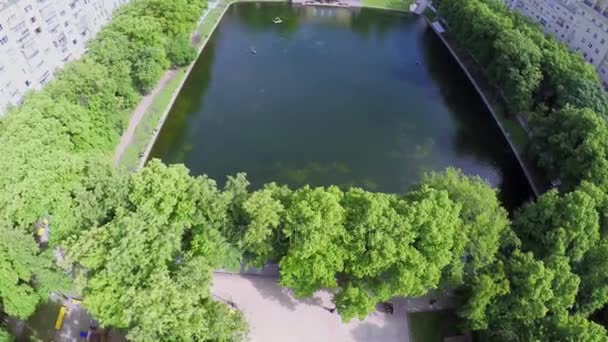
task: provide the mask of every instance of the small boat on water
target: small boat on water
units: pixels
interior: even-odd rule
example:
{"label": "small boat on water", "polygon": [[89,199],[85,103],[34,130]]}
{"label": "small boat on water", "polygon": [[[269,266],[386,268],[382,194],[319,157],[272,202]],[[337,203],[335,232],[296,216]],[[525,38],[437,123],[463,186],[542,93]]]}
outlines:
{"label": "small boat on water", "polygon": [[252,48],[251,46],[250,51],[252,54],[257,54],[257,50],[253,47]]}
{"label": "small boat on water", "polygon": [[277,17],[276,16],[273,20],[273,23],[278,24],[282,23],[283,22],[281,18]]}

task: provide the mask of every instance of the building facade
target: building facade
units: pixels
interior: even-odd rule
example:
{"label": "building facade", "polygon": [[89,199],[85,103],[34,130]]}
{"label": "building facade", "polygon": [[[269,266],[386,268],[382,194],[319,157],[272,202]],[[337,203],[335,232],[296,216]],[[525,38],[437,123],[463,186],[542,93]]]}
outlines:
{"label": "building facade", "polygon": [[552,35],[569,46],[571,50],[578,52],[587,62],[593,65],[603,83],[604,88],[608,88],[608,0],[504,0],[508,7],[525,15],[541,25],[545,32]]}
{"label": "building facade", "polygon": [[94,36],[104,24],[108,22],[114,9],[129,1],[127,0],[0,0],[0,116],[4,113],[8,105],[18,105],[27,91],[40,88],[52,78],[54,73],[66,63],[82,56],[85,51],[87,40]]}

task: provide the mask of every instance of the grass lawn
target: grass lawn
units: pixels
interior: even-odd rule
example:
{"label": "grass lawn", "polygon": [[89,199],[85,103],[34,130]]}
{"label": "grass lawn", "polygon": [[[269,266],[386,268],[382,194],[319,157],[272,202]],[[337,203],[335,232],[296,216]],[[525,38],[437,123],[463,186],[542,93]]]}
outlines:
{"label": "grass lawn", "polygon": [[442,342],[445,337],[458,336],[462,334],[460,330],[457,327],[460,321],[453,310],[444,310],[440,311],[413,313],[408,314],[409,325],[412,342]]}
{"label": "grass lawn", "polygon": [[413,0],[363,0],[362,3],[364,7],[369,7],[389,9],[398,10],[402,10],[406,11],[409,10],[409,7]]}

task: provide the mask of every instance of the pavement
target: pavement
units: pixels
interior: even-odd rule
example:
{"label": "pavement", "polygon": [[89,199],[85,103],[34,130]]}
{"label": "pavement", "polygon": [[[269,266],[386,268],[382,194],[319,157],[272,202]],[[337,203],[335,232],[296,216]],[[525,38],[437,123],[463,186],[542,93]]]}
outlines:
{"label": "pavement", "polygon": [[221,299],[231,301],[245,314],[250,327],[250,338],[252,342],[282,342],[339,341],[372,342],[376,341],[389,342],[411,342],[407,317],[408,312],[436,310],[451,307],[453,303],[449,297],[440,297],[433,305],[429,304],[430,297],[410,298],[397,298],[391,301],[394,306],[394,314],[389,315],[380,308],[371,314],[363,321],[355,319],[345,325],[338,314],[329,312],[326,308],[334,308],[329,291],[318,291],[312,298],[297,299],[286,289],[279,286],[275,277],[218,273],[214,274],[212,293]]}
{"label": "pavement", "polygon": [[117,165],[131,142],[135,133],[137,127],[152,104],[157,94],[167,86],[178,70],[172,69],[164,73],[154,89],[148,94],[142,97],[138,105],[131,114],[128,126],[121,136],[119,143],[116,148],[114,156],[114,163]]}

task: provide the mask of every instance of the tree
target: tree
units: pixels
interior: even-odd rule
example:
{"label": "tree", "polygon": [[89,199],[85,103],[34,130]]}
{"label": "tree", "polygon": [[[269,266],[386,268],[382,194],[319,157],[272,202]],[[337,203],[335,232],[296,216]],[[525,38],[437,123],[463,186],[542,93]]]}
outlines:
{"label": "tree", "polygon": [[107,68],[89,58],[85,58],[68,65],[58,74],[54,81],[45,90],[53,100],[66,100],[72,104],[80,105],[87,110],[78,112],[64,111],[64,117],[79,116],[72,120],[90,124],[90,135],[95,141],[94,146],[110,149],[116,144],[123,127],[126,117],[124,112],[132,107],[137,97],[128,92],[121,94],[118,84],[108,72]]}
{"label": "tree", "polygon": [[[100,34],[100,40],[107,39],[117,39],[126,43],[126,45],[122,47],[125,51],[124,58],[129,61],[131,72],[130,74],[136,87],[143,93],[149,92],[154,86],[164,71],[168,68],[170,63],[166,56],[165,47],[166,38],[163,34],[161,25],[151,17],[139,17],[131,16],[126,14],[122,15],[118,14],[112,21]],[[116,38],[122,36],[125,38]]]}
{"label": "tree", "polygon": [[[214,267],[219,267],[215,253],[222,251],[198,249],[192,252],[183,249],[192,228],[203,215],[198,214],[194,194],[198,193],[195,179],[188,176],[187,171],[183,166],[166,167],[154,159],[139,173],[131,175],[128,182],[128,196],[126,202],[116,210],[116,216],[106,224],[93,228],[81,235],[79,239],[68,247],[70,257],[87,270],[87,279],[84,288],[83,303],[102,325],[130,328],[129,338],[136,341],[159,340],[174,338],[181,340],[232,340],[243,334],[242,319],[239,313],[230,314],[228,308],[213,301],[208,293],[211,271]],[[207,316],[212,311],[217,316]],[[220,240],[214,245],[223,245]]]}
{"label": "tree", "polygon": [[537,157],[539,165],[547,169],[552,175],[560,178],[568,188],[572,188],[585,178],[589,171],[598,160],[606,159],[608,144],[606,139],[608,135],[605,120],[601,118],[595,113],[588,109],[577,109],[570,106],[547,115],[538,114],[531,117],[530,123],[533,128],[533,152]]}
{"label": "tree", "polygon": [[154,18],[163,30],[163,34],[169,38],[173,38],[181,34],[187,33],[188,34],[192,31],[197,20],[200,16],[202,11],[206,6],[207,1],[203,0],[147,0],[143,1],[134,1],[132,5],[122,8],[118,15],[138,17],[139,16],[145,16]]}
{"label": "tree", "polygon": [[575,270],[581,279],[581,285],[576,300],[576,311],[586,316],[590,315],[595,311],[602,308],[608,301],[608,241],[604,237],[600,242],[589,250],[582,261],[576,265]]}
{"label": "tree", "polygon": [[526,253],[516,250],[511,254],[490,267],[486,267],[483,273],[475,277],[473,282],[468,288],[468,295],[469,299],[459,314],[466,319],[469,326],[474,329],[486,329],[492,340],[509,341],[530,340],[528,336],[535,331],[539,320],[546,316],[550,309],[550,304],[554,297],[552,286],[555,276],[554,272],[544,266],[542,261],[535,260],[532,253]]}
{"label": "tree", "polygon": [[0,327],[0,342],[9,342],[13,341],[13,339],[11,335],[4,329]]}
{"label": "tree", "polygon": [[56,290],[64,290],[68,288],[68,283],[66,278],[54,268],[50,253],[41,254],[37,244],[33,238],[12,227],[6,221],[0,221],[0,309],[6,314],[24,319],[33,313],[38,303],[47,299],[50,292]]}
{"label": "tree", "polygon": [[369,313],[373,311],[379,299],[371,296],[369,292],[365,289],[348,283],[345,287],[341,287],[334,297],[334,301],[336,308],[342,319],[342,321],[347,322],[354,318],[364,320]]}
{"label": "tree", "polygon": [[346,210],[346,228],[348,232],[347,256],[343,273],[338,276],[340,288],[334,300],[341,316],[346,321],[354,317],[364,317],[373,310],[375,302],[385,301],[394,296],[412,296],[421,295],[438,286],[444,269],[454,257],[457,237],[455,233],[461,224],[458,216],[460,207],[449,199],[446,192],[423,186],[407,193],[402,200],[393,195],[367,193],[360,189],[352,189],[344,195],[343,206]]}
{"label": "tree", "polygon": [[475,275],[467,286],[468,288],[467,301],[462,308],[458,312],[460,316],[466,318],[468,327],[474,330],[483,330],[488,328],[490,316],[491,307],[495,305],[494,301],[508,293],[509,289],[509,284],[504,273],[504,269],[502,263],[496,263],[492,268],[492,272]]}
{"label": "tree", "polygon": [[254,192],[243,204],[243,209],[247,217],[247,225],[246,230],[239,242],[240,247],[250,256],[252,265],[263,266],[268,260],[277,260],[278,255],[275,246],[279,241],[278,230],[281,223],[282,215],[285,209],[279,200],[273,197],[273,192],[271,188],[267,188]]}
{"label": "tree", "polygon": [[553,298],[546,304],[553,314],[565,314],[574,306],[576,297],[579,290],[579,286],[581,282],[580,278],[572,272],[569,258],[562,256],[551,256],[545,262],[545,266],[555,274],[551,286],[553,293]]}
{"label": "tree", "polygon": [[190,34],[184,33],[177,36],[170,41],[167,46],[167,56],[168,58],[174,66],[185,66],[189,64],[194,61],[197,55],[197,50],[191,45],[190,38]]}
{"label": "tree", "polygon": [[449,167],[445,172],[437,173],[433,172],[425,175],[421,183],[435,189],[447,191],[451,200],[461,206],[460,217],[463,225],[455,231],[456,238],[454,239],[455,249],[454,259],[446,274],[449,283],[459,285],[462,281],[462,270],[466,270],[467,275],[474,274],[477,270],[493,263],[495,259],[501,242],[510,231],[508,215],[506,211],[499,202],[496,189],[492,188],[487,182],[478,177],[467,177],[458,170]]}
{"label": "tree", "polygon": [[606,341],[607,337],[607,333],[604,327],[591,321],[580,315],[555,315],[557,316],[548,317],[543,324],[544,329],[538,331],[538,341],[556,341],[573,342],[580,341],[599,342]]}
{"label": "tree", "polygon": [[541,52],[537,45],[530,39],[517,30],[505,30],[499,35],[494,43],[494,48],[496,51],[496,58],[488,67],[491,79],[494,83],[499,86],[507,101],[512,106],[514,110],[520,112],[529,109],[532,105],[532,97],[539,85],[542,78],[540,66]]}
{"label": "tree", "polygon": [[564,93],[558,100],[556,106],[560,108],[566,107],[566,104],[576,108],[588,108],[592,110],[596,113],[604,117],[608,114],[608,98],[600,83],[595,79],[577,77],[569,86],[568,92],[564,91]]}
{"label": "tree", "polygon": [[536,202],[526,206],[517,213],[513,222],[513,227],[520,237],[525,250],[533,251],[535,255],[541,259],[545,259],[555,255],[568,257],[573,263],[581,260],[586,252],[599,241],[599,219],[596,209],[596,203],[590,196],[583,192],[578,190],[559,196],[557,191],[553,190],[540,196]]}
{"label": "tree", "polygon": [[283,227],[283,234],[289,241],[290,246],[286,255],[280,262],[280,284],[293,289],[295,295],[301,297],[310,296],[317,290],[321,288],[333,288],[337,285],[335,275],[343,269],[346,252],[344,248],[346,236],[344,225],[344,209],[339,205],[343,194],[337,187],[321,188],[312,189],[306,186],[293,192],[290,205],[285,208],[285,221]]}

